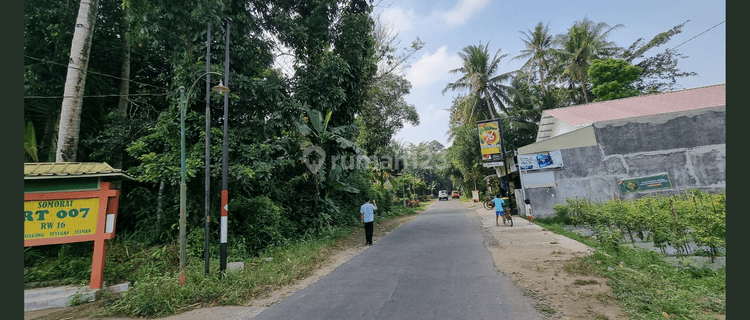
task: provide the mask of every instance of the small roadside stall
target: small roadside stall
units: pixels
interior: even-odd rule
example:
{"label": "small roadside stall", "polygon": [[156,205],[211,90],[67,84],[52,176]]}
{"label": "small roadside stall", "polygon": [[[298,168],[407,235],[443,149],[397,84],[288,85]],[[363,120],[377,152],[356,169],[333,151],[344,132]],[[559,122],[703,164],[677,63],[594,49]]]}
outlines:
{"label": "small roadside stall", "polygon": [[24,247],[90,241],[94,241],[94,247],[90,285],[91,290],[102,288],[106,251],[106,240],[114,238],[119,197],[119,190],[115,190],[115,181],[133,180],[129,175],[104,163],[84,163],[71,162],[67,163],[24,163]]}

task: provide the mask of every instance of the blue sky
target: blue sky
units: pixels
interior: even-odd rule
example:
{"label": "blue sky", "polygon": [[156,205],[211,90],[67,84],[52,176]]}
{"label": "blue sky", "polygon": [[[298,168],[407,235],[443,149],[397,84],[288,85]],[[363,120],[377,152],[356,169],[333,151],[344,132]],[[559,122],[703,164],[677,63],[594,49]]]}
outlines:
{"label": "blue sky", "polygon": [[726,20],[726,1],[664,1],[660,0],[642,1],[580,1],[576,0],[556,1],[444,0],[384,0],[375,9],[382,21],[390,24],[398,35],[401,47],[407,46],[418,36],[426,45],[411,58],[411,67],[405,71],[406,78],[414,85],[406,101],[415,106],[420,116],[420,126],[408,125],[397,133],[395,140],[414,143],[436,140],[447,146],[451,145],[446,134],[449,120],[447,109],[458,92],[441,93],[445,85],[458,79],[459,75],[449,75],[447,71],[461,66],[461,61],[457,54],[464,46],[489,43],[489,49],[492,54],[500,48],[502,54],[510,54],[501,61],[500,73],[519,69],[523,61],[510,59],[524,49],[520,31],[532,30],[538,22],[549,23],[549,30],[552,35],[563,33],[575,22],[587,17],[594,22],[605,22],[611,26],[621,24],[625,26],[615,30],[608,39],[623,47],[627,47],[640,37],[647,41],[656,35],[688,20],[681,33],[673,37],[671,41],[653,50],[648,55],[678,46],[678,51],[689,58],[680,59],[678,66],[681,70],[698,72],[697,76],[682,79],[677,84],[684,89],[726,83],[726,22],[686,43],[682,43]]}

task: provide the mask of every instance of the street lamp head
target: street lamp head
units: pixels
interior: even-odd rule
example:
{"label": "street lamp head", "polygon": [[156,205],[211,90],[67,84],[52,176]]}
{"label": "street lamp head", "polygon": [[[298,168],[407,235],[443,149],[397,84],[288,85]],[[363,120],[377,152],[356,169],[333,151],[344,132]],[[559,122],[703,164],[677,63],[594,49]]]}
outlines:
{"label": "street lamp head", "polygon": [[213,87],[212,90],[212,91],[222,93],[229,93],[230,91],[231,90],[227,87],[223,86],[222,82],[220,81],[219,85]]}

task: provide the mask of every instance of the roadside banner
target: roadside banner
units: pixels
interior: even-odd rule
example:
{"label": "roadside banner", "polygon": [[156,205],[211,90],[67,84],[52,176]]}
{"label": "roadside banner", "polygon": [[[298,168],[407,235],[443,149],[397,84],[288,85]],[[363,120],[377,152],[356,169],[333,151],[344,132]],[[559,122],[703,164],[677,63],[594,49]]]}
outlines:
{"label": "roadside banner", "polygon": [[660,173],[660,174],[616,180],[621,194],[649,191],[659,189],[672,188],[671,181],[667,173]]}
{"label": "roadside banner", "polygon": [[487,158],[487,156],[494,154],[500,154],[500,137],[499,126],[498,121],[488,121],[490,122],[478,123],[478,131],[480,140],[480,144],[483,158]]}
{"label": "roadside banner", "polygon": [[530,154],[518,155],[519,166],[520,170],[525,171],[545,169],[551,168],[562,167],[563,163],[561,152],[559,149],[554,151],[542,152]]}

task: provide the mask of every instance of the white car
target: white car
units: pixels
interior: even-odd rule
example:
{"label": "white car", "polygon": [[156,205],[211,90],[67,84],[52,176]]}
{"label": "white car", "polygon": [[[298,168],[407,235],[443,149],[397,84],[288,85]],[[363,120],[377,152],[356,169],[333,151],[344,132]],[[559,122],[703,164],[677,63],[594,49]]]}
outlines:
{"label": "white car", "polygon": [[445,199],[445,200],[449,200],[449,199],[448,195],[447,190],[440,190],[438,194],[438,197],[439,201]]}

